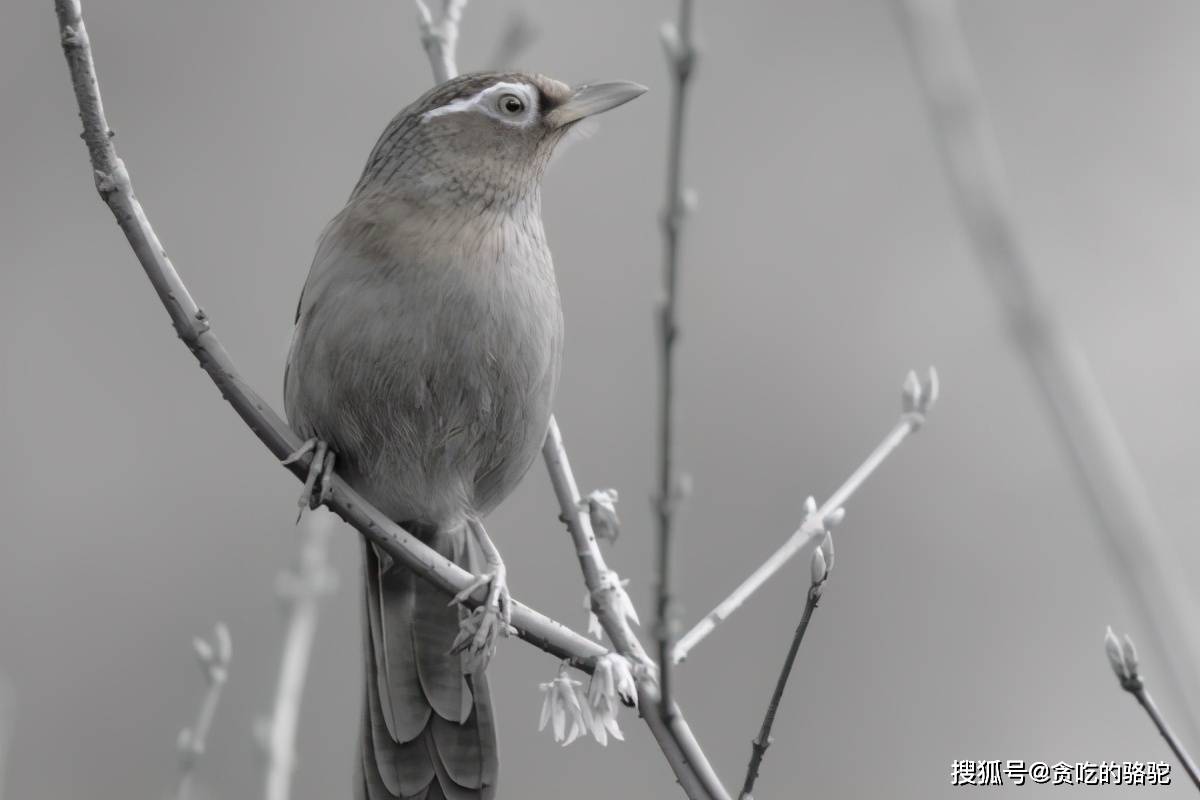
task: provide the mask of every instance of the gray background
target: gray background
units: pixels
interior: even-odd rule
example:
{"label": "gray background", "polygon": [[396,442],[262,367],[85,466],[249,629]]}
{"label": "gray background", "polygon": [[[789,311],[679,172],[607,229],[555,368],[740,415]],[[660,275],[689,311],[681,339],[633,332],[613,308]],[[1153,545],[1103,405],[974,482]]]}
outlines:
{"label": "gray background", "polygon": [[[1139,631],[1095,538],[1086,509],[957,224],[891,7],[882,1],[698,3],[705,48],[689,130],[688,179],[702,197],[685,245],[679,456],[698,489],[681,522],[677,587],[689,621],[701,615],[793,529],[806,494],[827,495],[894,421],[903,371],[935,362],[944,378],[944,397],[928,429],[904,448],[853,502],[838,538],[838,568],[809,634],[760,784],[761,797],[959,797],[948,778],[953,758],[1090,761],[1167,758],[1147,719],[1116,686],[1100,647],[1106,622]],[[7,0],[0,18],[0,261],[0,453],[0,669],[14,684],[20,705],[7,786],[17,799],[162,797],[175,781],[174,735],[192,717],[203,687],[188,641],[221,618],[233,629],[235,666],[198,777],[212,797],[251,797],[260,791],[251,721],[269,706],[282,627],[270,586],[293,552],[296,482],[253,440],[179,343],[112,219],[94,195],[49,2]],[[1090,356],[1189,574],[1197,562],[1200,353],[1197,349],[1200,8],[1184,0],[966,2],[965,23],[1010,170],[1015,204],[1043,282]],[[319,229],[344,201],[382,124],[431,82],[407,2],[167,2],[107,0],[86,8],[116,141],[166,247],[250,382],[276,403],[291,317]],[[525,5],[544,33],[522,63],[569,81],[628,77],[653,87],[646,97],[604,119],[600,132],[558,161],[545,183],[545,213],[568,315],[568,358],[557,408],[582,483],[621,488],[626,532],[611,558],[648,617],[653,555],[649,515],[655,390],[651,311],[658,284],[667,83],[655,31],[674,3],[542,2]],[[510,642],[493,667],[502,734],[504,798],[675,797],[669,772],[639,721],[625,716],[626,744],[560,747],[534,729],[550,658]],[[801,602],[808,567],[793,564],[679,670],[679,692],[693,726],[727,783],[736,783]],[[302,722],[297,800],[346,796],[359,706],[357,542],[345,531],[333,552],[344,587],[325,607]],[[582,629],[581,585],[540,464],[492,520],[517,596]],[[483,67],[513,6],[476,0],[466,14],[461,66]],[[1013,795],[1056,796],[1072,790],[1024,788]],[[1143,648],[1152,683],[1160,656]]]}

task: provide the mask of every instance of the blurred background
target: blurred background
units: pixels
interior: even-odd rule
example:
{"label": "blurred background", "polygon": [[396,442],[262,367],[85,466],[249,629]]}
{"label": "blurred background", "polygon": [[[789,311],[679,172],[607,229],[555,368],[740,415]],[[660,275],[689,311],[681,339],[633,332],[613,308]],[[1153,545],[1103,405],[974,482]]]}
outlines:
{"label": "blurred background", "polygon": [[[1171,760],[1138,706],[1118,689],[1102,651],[1109,622],[1148,644],[1098,540],[1090,512],[966,238],[948,191],[893,5],[876,0],[699,4],[697,14],[704,50],[688,125],[688,182],[701,197],[684,246],[678,459],[697,487],[680,521],[676,586],[687,624],[704,614],[799,524],[804,496],[829,494],[895,421],[904,371],[936,363],[944,394],[930,422],[854,499],[837,537],[837,567],[801,654],[756,795],[948,798],[953,759]],[[262,771],[250,730],[271,702],[283,629],[273,579],[296,554],[295,482],[246,430],[181,345],[92,183],[50,1],[8,3],[0,25],[0,186],[0,404],[0,666],[17,708],[5,781],[11,799],[166,797],[176,780],[175,734],[192,720],[204,688],[189,640],[224,619],[234,636],[233,670],[196,778],[207,797],[259,795]],[[964,26],[1006,161],[1017,215],[1041,283],[1087,353],[1188,575],[1200,564],[1199,348],[1200,7],[1186,0],[1015,0],[962,3]],[[384,123],[431,82],[408,2],[105,2],[85,7],[115,141],[167,250],[247,379],[277,407],[290,323],[319,230],[343,203]],[[557,410],[582,485],[620,488],[624,535],[609,556],[649,619],[654,549],[648,499],[653,480],[655,384],[652,307],[658,291],[668,82],[656,30],[676,4],[520,1],[541,34],[519,63],[568,81],[626,78],[650,85],[651,94],[603,119],[599,133],[560,158],[545,181],[544,210],[567,314],[568,352]],[[502,798],[680,797],[644,725],[625,714],[626,743],[557,745],[535,726],[552,659],[520,643],[505,643],[491,671],[502,735]],[[803,600],[809,568],[796,561],[705,642],[678,673],[677,691],[694,730],[729,786],[736,786]],[[346,528],[331,543],[342,588],[324,606],[302,713],[295,800],[348,797],[360,702],[358,541]],[[517,597],[581,630],[583,589],[541,464],[491,520]],[[475,0],[465,15],[459,67],[484,68],[517,5]],[[1143,645],[1144,673],[1172,718],[1184,713],[1162,682],[1162,655]],[[1031,797],[1108,789],[1010,788]],[[1142,790],[1172,796],[1191,790],[1178,767],[1172,788]]]}

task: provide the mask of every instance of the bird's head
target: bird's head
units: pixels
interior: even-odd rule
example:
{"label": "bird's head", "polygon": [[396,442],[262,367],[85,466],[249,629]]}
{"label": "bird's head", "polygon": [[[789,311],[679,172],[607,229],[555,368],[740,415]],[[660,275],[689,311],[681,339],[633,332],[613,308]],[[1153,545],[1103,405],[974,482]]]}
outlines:
{"label": "bird's head", "polygon": [[458,204],[505,204],[536,193],[547,162],[564,135],[578,122],[632,100],[646,91],[645,87],[629,82],[596,83],[572,87],[544,76],[521,73],[478,73],[459,76],[434,88],[395,116],[374,148],[355,193],[396,193],[411,200]]}

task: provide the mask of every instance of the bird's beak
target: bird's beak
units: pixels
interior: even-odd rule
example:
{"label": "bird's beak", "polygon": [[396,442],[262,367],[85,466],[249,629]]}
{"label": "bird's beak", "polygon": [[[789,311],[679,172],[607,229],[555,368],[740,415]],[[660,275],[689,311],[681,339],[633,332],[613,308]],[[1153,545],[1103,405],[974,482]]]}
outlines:
{"label": "bird's beak", "polygon": [[632,82],[619,81],[579,86],[564,103],[551,111],[546,117],[546,122],[552,127],[561,127],[588,117],[612,109],[638,97],[647,91],[646,87]]}

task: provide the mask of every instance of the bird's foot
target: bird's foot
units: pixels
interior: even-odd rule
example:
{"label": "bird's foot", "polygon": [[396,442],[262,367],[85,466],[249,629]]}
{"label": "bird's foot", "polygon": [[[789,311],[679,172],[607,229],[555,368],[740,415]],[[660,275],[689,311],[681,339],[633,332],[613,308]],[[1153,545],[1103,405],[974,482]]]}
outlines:
{"label": "bird's foot", "polygon": [[298,504],[302,512],[305,508],[314,509],[328,501],[332,495],[332,477],[336,456],[325,441],[315,438],[310,438],[283,460],[282,464],[286,465],[296,462],[308,453],[313,453],[304,486],[298,500]]}
{"label": "bird's foot", "polygon": [[461,619],[459,632],[451,648],[451,654],[464,654],[463,672],[471,673],[484,669],[496,651],[498,638],[508,636],[516,630],[511,626],[512,602],[507,585],[505,568],[502,562],[492,564],[493,572],[476,576],[473,582],[453,597],[450,604],[463,603],[480,587],[488,586],[488,593],[486,601]]}

